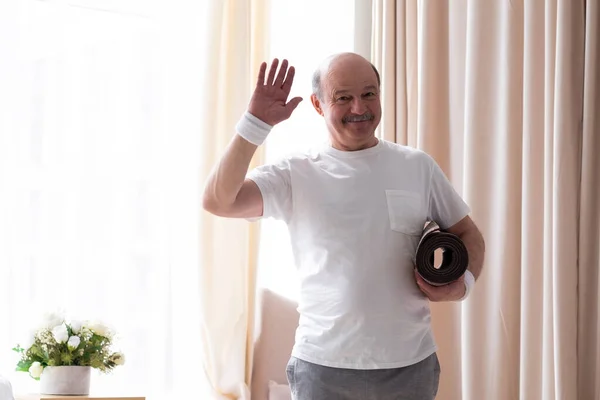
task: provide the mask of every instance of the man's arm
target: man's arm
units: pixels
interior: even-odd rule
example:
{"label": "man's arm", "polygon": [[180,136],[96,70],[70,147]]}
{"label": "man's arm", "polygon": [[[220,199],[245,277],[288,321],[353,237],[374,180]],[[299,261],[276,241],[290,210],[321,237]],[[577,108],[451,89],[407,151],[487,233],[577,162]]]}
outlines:
{"label": "man's arm", "polygon": [[458,236],[462,240],[468,250],[469,263],[468,269],[473,275],[476,281],[482,272],[485,250],[485,242],[481,233],[472,219],[468,215],[457,223],[446,230],[447,231]]}
{"label": "man's arm", "polygon": [[221,159],[209,177],[203,195],[203,208],[207,211],[218,216],[236,218],[250,218],[262,216],[263,211],[263,201],[261,193],[258,187],[252,180],[244,179],[248,168],[257,146],[236,134],[230,143]]}
{"label": "man's arm", "polygon": [[250,163],[258,145],[262,143],[272,126],[289,118],[302,99],[297,97],[287,101],[292,85],[295,72],[294,67],[288,67],[288,61],[284,59],[277,74],[278,60],[274,59],[271,65],[268,76],[265,82],[266,68],[266,63],[262,63],[260,68],[256,87],[249,104],[247,113],[238,126],[238,131],[230,143],[221,159],[209,176],[203,195],[203,208],[207,211],[218,216],[238,218],[250,218],[263,216],[263,200],[261,192],[257,185],[251,180],[245,179]]}

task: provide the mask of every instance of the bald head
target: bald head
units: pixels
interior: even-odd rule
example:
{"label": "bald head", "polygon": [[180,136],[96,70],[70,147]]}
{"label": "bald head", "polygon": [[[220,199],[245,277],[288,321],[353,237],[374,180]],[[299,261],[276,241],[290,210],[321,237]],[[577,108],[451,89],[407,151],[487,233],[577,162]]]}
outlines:
{"label": "bald head", "polygon": [[344,53],[340,53],[332,55],[326,58],[313,73],[312,80],[312,90],[319,100],[323,100],[323,94],[322,81],[328,74],[337,68],[351,68],[356,65],[367,64],[372,68],[376,77],[378,86],[381,85],[380,75],[375,66],[363,57],[355,53],[348,52]]}

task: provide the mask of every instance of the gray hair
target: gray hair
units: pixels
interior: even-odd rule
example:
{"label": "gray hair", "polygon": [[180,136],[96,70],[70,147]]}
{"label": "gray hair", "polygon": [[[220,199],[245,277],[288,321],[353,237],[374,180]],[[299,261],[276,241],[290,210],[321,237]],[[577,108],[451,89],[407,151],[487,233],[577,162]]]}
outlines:
{"label": "gray hair", "polygon": [[[322,94],[321,81],[322,68],[318,67],[314,72],[312,78],[312,90],[319,100],[323,100]],[[371,63],[370,64],[376,75],[378,88],[381,86],[381,82],[380,75],[376,67]]]}

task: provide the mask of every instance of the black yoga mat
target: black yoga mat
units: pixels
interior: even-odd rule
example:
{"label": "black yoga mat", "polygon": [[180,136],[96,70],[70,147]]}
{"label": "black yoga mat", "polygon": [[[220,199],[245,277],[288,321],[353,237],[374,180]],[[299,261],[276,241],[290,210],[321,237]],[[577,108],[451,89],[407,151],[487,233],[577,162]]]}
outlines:
{"label": "black yoga mat", "polygon": [[[465,272],[468,266],[468,253],[466,247],[460,238],[452,233],[446,232],[441,230],[437,223],[430,221],[424,227],[417,250],[415,260],[417,271],[422,278],[432,285],[437,286],[445,285],[454,281],[461,277]],[[443,260],[440,268],[435,268],[434,259],[435,250],[439,248],[443,250]]]}

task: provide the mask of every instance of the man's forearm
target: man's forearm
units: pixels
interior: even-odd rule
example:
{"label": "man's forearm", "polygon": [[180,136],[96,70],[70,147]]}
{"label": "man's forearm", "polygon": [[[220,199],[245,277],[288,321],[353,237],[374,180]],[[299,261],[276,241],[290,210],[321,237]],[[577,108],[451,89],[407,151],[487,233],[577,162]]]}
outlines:
{"label": "man's forearm", "polygon": [[485,251],[485,244],[484,239],[479,230],[475,226],[462,234],[460,237],[467,249],[469,258],[469,264],[468,268],[475,278],[477,280],[481,273],[483,266]]}
{"label": "man's forearm", "polygon": [[211,173],[205,187],[203,203],[205,208],[226,207],[234,203],[243,183],[253,156],[256,151],[257,146],[249,142],[240,136],[236,134],[226,149],[221,159]]}

